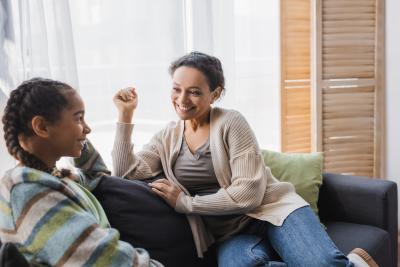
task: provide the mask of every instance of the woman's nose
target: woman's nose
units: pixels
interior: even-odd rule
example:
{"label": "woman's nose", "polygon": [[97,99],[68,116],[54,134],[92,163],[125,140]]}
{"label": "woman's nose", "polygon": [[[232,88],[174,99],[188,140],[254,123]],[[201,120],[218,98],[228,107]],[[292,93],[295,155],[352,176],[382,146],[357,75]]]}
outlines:
{"label": "woman's nose", "polygon": [[186,94],[185,93],[181,93],[178,98],[180,102],[181,103],[185,103],[187,100],[188,99]]}

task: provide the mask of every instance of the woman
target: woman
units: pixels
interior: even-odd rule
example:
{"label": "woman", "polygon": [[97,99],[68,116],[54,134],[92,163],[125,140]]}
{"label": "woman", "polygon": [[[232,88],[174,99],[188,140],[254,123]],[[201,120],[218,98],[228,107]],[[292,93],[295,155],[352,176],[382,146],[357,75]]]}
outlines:
{"label": "woman", "polygon": [[[171,94],[171,102],[180,120],[170,124],[154,136],[150,142],[137,154],[133,153],[133,145],[130,140],[133,127],[132,120],[138,102],[135,88],[121,89],[114,97],[115,104],[119,111],[119,120],[113,152],[113,165],[117,175],[133,179],[140,179],[154,176],[163,172],[166,178],[151,183],[152,190],[161,197],[178,212],[187,214],[199,255],[201,255],[214,240],[218,241],[218,262],[220,266],[355,266],[333,244],[306,202],[296,194],[293,186],[288,183],[280,182],[272,176],[269,168],[265,167],[256,138],[245,119],[239,112],[213,107],[213,103],[218,100],[224,91],[224,78],[221,63],[217,58],[198,52],[193,52],[173,62],[170,67],[170,72],[173,82]],[[358,261],[367,264],[359,255],[351,253],[352,261]],[[363,250],[355,250],[365,258],[370,261]]]}
{"label": "woman", "polygon": [[[0,237],[2,243],[10,242],[15,244],[19,250],[32,266],[163,266],[151,259],[145,250],[133,248],[130,244],[120,241],[118,232],[111,228],[102,208],[96,199],[90,192],[96,186],[103,175],[109,173],[99,155],[86,138],[91,131],[84,118],[85,111],[83,102],[78,93],[69,85],[52,80],[36,78],[24,82],[11,92],[2,119],[4,126],[4,136],[9,153],[19,161],[19,165],[8,171],[0,181]],[[63,156],[76,157],[75,163],[78,168],[78,175],[72,175],[68,170],[58,171],[54,164]]]}

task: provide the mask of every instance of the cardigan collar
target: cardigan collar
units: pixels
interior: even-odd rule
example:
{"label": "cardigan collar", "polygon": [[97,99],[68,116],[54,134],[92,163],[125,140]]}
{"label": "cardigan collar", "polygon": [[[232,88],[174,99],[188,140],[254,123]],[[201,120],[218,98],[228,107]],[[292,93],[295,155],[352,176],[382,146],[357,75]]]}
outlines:
{"label": "cardigan collar", "polygon": [[[221,109],[217,107],[212,107],[210,111],[210,135],[209,139],[210,145],[211,157],[213,164],[218,183],[222,187],[224,186],[224,182],[222,172],[218,167],[219,166],[218,162],[215,162],[215,157],[211,156],[216,154],[216,150],[215,143],[212,137],[213,131],[217,121],[219,117],[218,114]],[[180,184],[179,183],[176,178],[173,174],[172,168],[178,156],[182,146],[183,141],[184,129],[185,128],[184,124],[184,120],[179,120],[176,124],[174,131],[175,132],[174,136],[177,136],[177,138],[173,147],[173,150],[170,158],[169,167],[170,176],[172,176],[176,183]]]}

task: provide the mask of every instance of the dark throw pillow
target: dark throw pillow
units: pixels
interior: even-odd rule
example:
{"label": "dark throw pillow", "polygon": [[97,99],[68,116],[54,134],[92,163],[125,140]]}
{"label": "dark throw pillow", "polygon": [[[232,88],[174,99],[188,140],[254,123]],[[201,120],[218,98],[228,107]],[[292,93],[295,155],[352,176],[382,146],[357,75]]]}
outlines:
{"label": "dark throw pillow", "polygon": [[28,267],[30,266],[24,257],[18,250],[13,243],[6,243],[2,245],[1,244],[0,255],[0,266],[3,267]]}
{"label": "dark throw pillow", "polygon": [[207,266],[203,259],[201,262],[197,256],[192,234],[189,224],[185,215],[178,213],[158,196],[150,190],[150,187],[144,181],[135,181],[114,177],[104,177],[96,188],[93,193],[100,202],[106,213],[111,226],[119,231],[121,236],[121,240],[125,241],[136,247],[146,249],[149,253],[151,258],[158,260],[166,266],[176,267],[183,266]]}

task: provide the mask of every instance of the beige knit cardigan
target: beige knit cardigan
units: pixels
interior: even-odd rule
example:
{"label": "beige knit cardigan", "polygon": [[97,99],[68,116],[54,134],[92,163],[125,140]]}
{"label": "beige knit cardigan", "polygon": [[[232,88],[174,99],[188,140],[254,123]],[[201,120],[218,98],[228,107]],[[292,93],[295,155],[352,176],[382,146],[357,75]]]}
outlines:
{"label": "beige knit cardigan", "polygon": [[265,166],[256,138],[246,120],[239,112],[220,108],[212,108],[210,116],[210,147],[215,174],[221,187],[216,193],[202,196],[190,196],[188,192],[177,180],[173,172],[173,166],[181,148],[184,130],[184,121],[173,122],[155,135],[142,151],[134,153],[131,138],[133,124],[118,123],[112,156],[115,175],[131,179],[143,179],[151,177],[163,172],[167,178],[180,186],[183,192],[179,195],[175,209],[176,211],[187,215],[192,231],[199,257],[214,240],[212,236],[204,226],[199,215],[214,215],[245,214],[257,219],[267,221],[279,227],[292,211],[309,204],[296,194],[292,184],[278,181],[271,173],[270,168]]}

